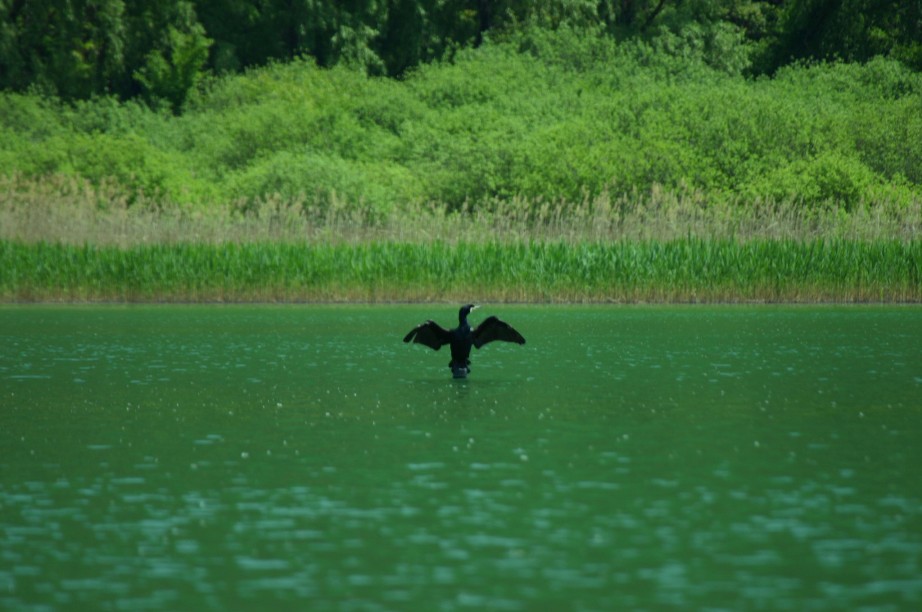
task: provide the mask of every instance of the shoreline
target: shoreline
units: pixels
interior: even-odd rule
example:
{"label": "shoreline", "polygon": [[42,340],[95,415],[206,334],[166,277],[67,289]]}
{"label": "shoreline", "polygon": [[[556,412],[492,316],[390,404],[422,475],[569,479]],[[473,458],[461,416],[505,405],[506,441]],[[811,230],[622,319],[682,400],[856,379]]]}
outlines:
{"label": "shoreline", "polygon": [[[179,306],[322,306],[326,307],[349,306],[413,306],[436,305],[454,306],[466,300],[399,301],[395,300],[370,302],[364,301],[332,301],[310,300],[274,301],[205,301],[177,300],[144,301],[84,300],[0,300],[0,307],[63,306],[86,307]],[[667,306],[686,307],[772,307],[776,306],[795,307],[905,307],[922,306],[922,301],[731,301],[679,301],[665,302],[587,301],[507,302],[492,300],[473,300],[480,304],[516,306],[653,307]]]}

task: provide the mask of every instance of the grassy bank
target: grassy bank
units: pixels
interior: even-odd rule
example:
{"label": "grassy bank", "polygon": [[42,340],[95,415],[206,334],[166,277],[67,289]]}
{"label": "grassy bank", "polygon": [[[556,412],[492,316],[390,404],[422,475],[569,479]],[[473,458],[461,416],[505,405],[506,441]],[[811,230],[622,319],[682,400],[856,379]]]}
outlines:
{"label": "grassy bank", "polygon": [[776,302],[922,301],[922,209],[888,202],[858,206],[847,213],[836,207],[807,208],[793,200],[744,204],[708,202],[701,194],[656,192],[633,198],[595,197],[577,203],[518,200],[451,212],[440,206],[410,207],[381,214],[369,209],[334,205],[321,210],[273,198],[254,208],[205,211],[158,208],[156,200],[127,202],[114,193],[83,181],[59,178],[38,186],[9,179],[0,188],[0,301],[425,301],[430,300],[656,302]]}
{"label": "grassy bank", "polygon": [[423,301],[433,300],[615,302],[922,302],[922,241],[862,241],[839,239],[734,241],[687,238],[663,241],[582,242],[432,243],[367,242],[358,244],[287,244],[265,243],[198,245],[183,244],[118,247],[101,247],[0,241],[0,298],[9,301],[51,300],[104,301]]}

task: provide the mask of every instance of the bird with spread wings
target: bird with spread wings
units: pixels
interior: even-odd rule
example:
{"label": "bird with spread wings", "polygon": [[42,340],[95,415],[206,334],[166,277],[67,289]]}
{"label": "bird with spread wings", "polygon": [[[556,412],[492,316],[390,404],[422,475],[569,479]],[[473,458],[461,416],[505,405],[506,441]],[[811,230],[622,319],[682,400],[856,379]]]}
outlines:
{"label": "bird with spread wings", "polygon": [[470,353],[472,347],[479,348],[492,341],[501,341],[525,344],[525,339],[520,333],[507,323],[494,316],[488,317],[473,329],[466,319],[471,311],[478,306],[467,304],[459,310],[459,326],[449,330],[430,320],[415,327],[403,338],[406,343],[419,343],[438,351],[445,344],[450,345],[451,353],[450,367],[455,378],[466,378],[470,370]]}

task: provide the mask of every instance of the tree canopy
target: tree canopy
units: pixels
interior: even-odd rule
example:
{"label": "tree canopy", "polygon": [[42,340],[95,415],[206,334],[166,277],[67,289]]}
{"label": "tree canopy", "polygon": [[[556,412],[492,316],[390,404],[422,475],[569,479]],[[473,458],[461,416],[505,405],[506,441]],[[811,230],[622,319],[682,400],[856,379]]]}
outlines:
{"label": "tree canopy", "polygon": [[180,111],[190,91],[208,74],[221,74],[309,55],[320,67],[349,63],[376,75],[400,76],[424,62],[451,58],[458,49],[481,44],[486,36],[501,37],[524,24],[554,29],[565,25],[620,39],[639,37],[678,54],[701,49],[719,67],[756,74],[771,73],[791,62],[805,60],[865,61],[877,55],[890,55],[916,70],[922,69],[922,0],[568,0],[0,0],[0,89],[18,91],[34,90],[68,99],[84,99],[99,95],[114,95],[124,99],[142,97]]}

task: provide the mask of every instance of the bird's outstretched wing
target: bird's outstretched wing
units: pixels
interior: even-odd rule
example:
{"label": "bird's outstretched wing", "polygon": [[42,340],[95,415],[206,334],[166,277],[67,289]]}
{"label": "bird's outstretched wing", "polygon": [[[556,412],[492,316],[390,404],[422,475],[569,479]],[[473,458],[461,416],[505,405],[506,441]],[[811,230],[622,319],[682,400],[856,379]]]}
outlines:
{"label": "bird's outstretched wing", "polygon": [[525,344],[525,340],[522,335],[508,324],[494,316],[490,316],[479,324],[472,332],[473,336],[474,346],[478,348],[486,344],[495,340]]}
{"label": "bird's outstretched wing", "polygon": [[451,335],[449,331],[443,328],[432,320],[429,320],[412,329],[404,338],[404,342],[409,342],[420,343],[430,347],[438,351],[443,345],[450,343],[451,339]]}

